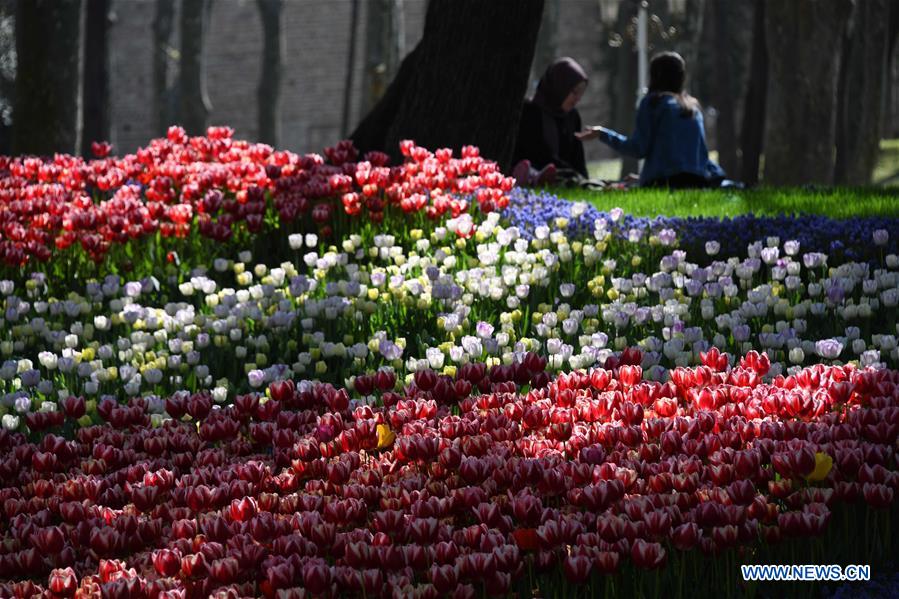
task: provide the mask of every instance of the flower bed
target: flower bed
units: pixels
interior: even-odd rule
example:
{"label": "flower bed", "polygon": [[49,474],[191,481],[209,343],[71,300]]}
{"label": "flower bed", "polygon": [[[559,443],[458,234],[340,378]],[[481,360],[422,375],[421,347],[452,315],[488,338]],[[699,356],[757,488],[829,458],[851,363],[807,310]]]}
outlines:
{"label": "flower bed", "polygon": [[[887,220],[825,224],[844,246],[801,229],[813,221],[639,219],[517,189],[472,147],[458,157],[403,143],[404,165],[387,168],[384,155],[359,156],[348,142],[304,157],[233,139],[226,128],[192,139],[176,128],[135,155],[84,162],[72,157],[4,159],[0,243],[8,260],[0,280],[0,505],[0,595],[109,596],[478,596],[658,595],[754,590],[737,582],[737,563],[868,563],[893,549],[899,421],[899,260]],[[711,576],[697,576],[711,555]]]}
{"label": "flower bed", "polygon": [[[101,592],[106,596],[150,596],[180,590],[192,597],[227,592],[240,596],[403,595],[475,597],[520,591],[567,596],[579,585],[635,583],[616,575],[623,569],[654,570],[692,554],[729,556],[729,565],[749,558],[757,546],[824,535],[839,504],[864,502],[887,531],[899,480],[894,454],[899,424],[899,371],[816,366],[770,384],[760,383],[770,364],[764,355],[750,354],[735,368],[721,369],[727,358],[714,350],[703,356],[705,366],[671,371],[668,384],[642,382],[638,352],[627,352],[616,367],[546,379],[542,360],[532,353],[511,367],[471,364],[451,379],[423,369],[403,393],[383,392],[381,408],[351,402],[346,391],[315,383],[273,383],[267,395],[242,395],[229,407],[213,411],[209,395],[168,398],[166,424],[152,429],[143,404],[101,406],[108,424],[80,429],[73,442],[51,434],[32,444],[19,433],[2,433],[3,512],[9,531],[0,559],[0,577],[33,581],[3,587],[5,595],[47,588],[58,596]],[[66,407],[69,419],[84,412],[84,403]]]}
{"label": "flower bed", "polygon": [[528,241],[493,213],[480,221],[473,237],[438,226],[398,234],[349,235],[333,246],[322,245],[315,234],[290,234],[283,262],[253,263],[251,252],[240,252],[236,260],[218,257],[208,266],[168,265],[160,277],[129,279],[114,274],[81,285],[67,284],[66,296],[53,289],[52,275],[34,275],[27,280],[0,282],[7,326],[0,334],[0,409],[9,413],[2,423],[15,430],[28,412],[57,409],[58,402],[72,394],[96,401],[107,395],[122,400],[139,395],[158,408],[161,397],[180,390],[210,390],[218,403],[277,379],[309,375],[354,389],[353,377],[388,368],[402,381],[425,366],[451,373],[469,361],[509,364],[525,350],[543,354],[554,372],[601,366],[610,355],[628,346],[641,346],[647,378],[660,381],[665,369],[699,363],[699,354],[714,344],[738,356],[752,350],[767,352],[773,362],[772,376],[822,361],[854,361],[864,364],[898,365],[899,271],[891,254],[885,269],[851,261],[829,265],[826,254],[802,252],[793,240],[749,246],[747,258],[714,259],[704,267],[678,247],[677,235],[624,238],[598,227],[591,240],[577,241],[546,226]]}
{"label": "flower bed", "polygon": [[680,247],[696,259],[702,259],[707,242],[717,243],[716,256],[720,259],[741,256],[751,244],[771,238],[796,241],[804,252],[825,253],[840,261],[882,263],[886,255],[899,253],[899,237],[888,232],[899,230],[899,219],[888,217],[860,217],[834,219],[818,215],[757,216],[750,214],[727,218],[696,217],[688,218],[659,216],[654,218],[636,217],[614,209],[607,214],[584,202],[571,202],[550,193],[517,187],[510,195],[509,205],[503,212],[504,217],[521,231],[524,237],[533,238],[539,227],[552,226],[561,219],[565,223],[563,228],[569,237],[577,239],[591,236],[597,219],[602,219],[616,235],[625,238],[634,235],[647,236],[668,229],[677,235]]}
{"label": "flower bed", "polygon": [[[171,127],[166,138],[153,140],[148,146],[122,158],[108,157],[109,144],[94,147],[99,158],[91,161],[60,154],[51,159],[0,157],[0,208],[0,267],[19,269],[34,262],[47,262],[57,253],[56,264],[67,260],[87,270],[86,258],[100,264],[115,247],[149,237],[157,239],[149,257],[161,258],[174,247],[203,256],[201,237],[223,244],[234,237],[243,242],[266,226],[330,236],[336,224],[348,233],[368,223],[380,224],[391,209],[406,216],[423,214],[430,219],[467,212],[471,201],[486,213],[506,206],[514,180],[500,174],[495,163],[480,158],[477,148],[465,147],[460,158],[454,158],[450,149],[433,153],[404,141],[401,152],[409,158],[401,167],[387,167],[388,156],[374,151],[357,163],[357,152],[348,141],[324,150],[329,162],[316,153],[303,156],[284,151],[274,151],[270,146],[232,139],[232,129],[212,126],[205,137],[188,137],[181,127]],[[106,267],[143,271],[148,265],[131,244],[129,251],[114,252]],[[159,238],[191,238],[190,243],[159,242]]]}

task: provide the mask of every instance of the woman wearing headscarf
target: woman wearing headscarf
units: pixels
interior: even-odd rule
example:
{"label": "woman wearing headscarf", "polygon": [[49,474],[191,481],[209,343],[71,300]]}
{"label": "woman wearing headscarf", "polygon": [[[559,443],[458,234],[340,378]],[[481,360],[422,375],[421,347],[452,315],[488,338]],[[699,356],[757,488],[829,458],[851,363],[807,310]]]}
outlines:
{"label": "woman wearing headscarf", "polygon": [[512,173],[520,184],[549,183],[556,178],[575,179],[588,177],[582,142],[574,134],[581,131],[581,118],[576,108],[586,89],[588,78],[582,67],[570,57],[563,57],[553,62],[546,70],[539,82],[533,98],[524,102],[513,162],[517,163]]}

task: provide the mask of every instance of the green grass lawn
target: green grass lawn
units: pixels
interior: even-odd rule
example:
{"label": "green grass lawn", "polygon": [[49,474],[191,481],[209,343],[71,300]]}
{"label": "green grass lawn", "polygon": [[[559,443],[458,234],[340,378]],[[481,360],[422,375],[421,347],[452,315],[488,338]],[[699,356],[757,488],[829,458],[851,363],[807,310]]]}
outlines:
{"label": "green grass lawn", "polygon": [[899,194],[893,189],[870,188],[834,189],[770,189],[760,188],[749,190],[685,190],[673,191],[653,189],[633,189],[625,191],[595,191],[579,189],[555,188],[548,190],[559,196],[574,201],[587,201],[603,211],[620,206],[627,213],[642,216],[654,216],[661,215],[687,217],[695,216],[731,217],[747,213],[760,215],[797,214],[802,213],[819,214],[837,218],[845,218],[855,216],[899,216]]}
{"label": "green grass lawn", "polygon": [[[760,188],[748,190],[686,190],[673,192],[654,189],[634,189],[626,191],[596,191],[556,188],[550,191],[573,201],[587,201],[604,211],[618,206],[633,215],[648,216],[664,215],[685,217],[696,216],[729,217],[747,213],[763,215],[810,213],[840,218],[855,216],[899,216],[899,176],[878,187],[856,188],[772,189]],[[899,139],[881,140],[881,155],[873,177],[874,183],[881,183],[899,172]],[[593,179],[618,180],[621,166],[619,159],[590,162],[588,169]]]}
{"label": "green grass lawn", "polygon": [[[899,176],[896,176],[899,171],[899,139],[885,139],[880,141],[880,156],[873,174],[872,180],[875,185],[882,185],[890,187],[899,187]],[[613,180],[619,179],[621,171],[621,158],[614,158],[590,162],[587,166],[592,179]],[[717,160],[717,152],[713,151],[709,154],[713,160]]]}

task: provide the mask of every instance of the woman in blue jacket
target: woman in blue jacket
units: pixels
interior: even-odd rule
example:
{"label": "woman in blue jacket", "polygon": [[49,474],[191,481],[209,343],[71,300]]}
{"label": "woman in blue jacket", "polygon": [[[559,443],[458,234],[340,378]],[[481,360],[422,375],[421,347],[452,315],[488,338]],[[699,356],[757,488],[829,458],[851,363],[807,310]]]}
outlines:
{"label": "woman in blue jacket", "polygon": [[702,113],[698,101],[684,90],[686,71],[684,59],[676,52],[664,52],[654,57],[650,65],[650,84],[648,93],[641,101],[637,112],[635,132],[629,137],[603,127],[589,127],[575,135],[583,140],[596,138],[622,153],[644,160],[639,180],[641,186],[669,187],[673,188],[718,186],[726,175],[721,167],[709,158],[705,138]]}

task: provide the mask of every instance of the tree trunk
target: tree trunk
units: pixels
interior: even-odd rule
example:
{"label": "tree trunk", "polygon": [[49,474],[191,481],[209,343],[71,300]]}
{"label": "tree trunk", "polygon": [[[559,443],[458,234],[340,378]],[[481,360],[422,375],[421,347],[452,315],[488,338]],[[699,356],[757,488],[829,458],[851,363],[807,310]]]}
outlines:
{"label": "tree trunk", "polygon": [[341,139],[345,139],[349,131],[349,125],[352,97],[356,47],[356,33],[358,25],[359,5],[359,0],[351,0],[351,11],[349,43],[345,77],[342,120],[341,123]]}
{"label": "tree trunk", "polygon": [[153,56],[153,103],[157,134],[161,135],[165,134],[167,128],[175,119],[172,97],[173,93],[169,86],[168,80],[169,66],[169,57],[171,50],[171,38],[174,26],[175,10],[175,0],[156,0],[156,12],[153,24],[154,51]]}
{"label": "tree trunk", "polygon": [[715,45],[715,102],[718,112],[716,122],[716,141],[719,162],[725,172],[732,176],[738,169],[737,143],[735,122],[736,112],[734,97],[734,83],[735,75],[730,58],[730,49],[733,42],[729,14],[736,4],[719,2],[711,2],[714,17],[713,21]]}
{"label": "tree trunk", "polygon": [[765,145],[765,182],[771,185],[831,184],[833,180],[836,92],[840,53],[840,39],[853,6],[852,0],[766,0],[766,39],[769,56],[778,58],[769,62],[768,105],[778,109],[768,112]]}
{"label": "tree trunk", "polygon": [[543,8],[543,0],[498,0],[491,2],[476,0],[431,0],[426,14],[424,34],[416,49],[403,61],[399,73],[381,100],[350,137],[362,151],[376,149],[386,151],[396,160],[400,159],[399,142],[407,138],[431,149],[446,147],[457,150],[468,144],[477,145],[484,156],[497,161],[504,169],[509,166],[514,148],[519,118]]}
{"label": "tree trunk", "polygon": [[390,127],[399,110],[401,100],[410,87],[414,72],[418,68],[421,44],[419,43],[402,62],[396,76],[379,101],[357,127],[350,137],[357,148],[363,152],[374,150],[386,150],[385,140]]}
{"label": "tree trunk", "polygon": [[748,185],[758,184],[760,161],[764,138],[768,69],[768,57],[765,36],[765,0],[756,0],[754,4],[755,12],[753,19],[753,36],[749,80],[745,101],[741,135],[742,151],[741,180]]}
{"label": "tree trunk", "polygon": [[3,0],[0,4],[0,155],[10,155],[12,151],[12,121],[15,90],[15,14],[16,1],[12,0]]}
{"label": "tree trunk", "polygon": [[559,27],[560,11],[560,0],[545,0],[545,5],[543,17],[538,35],[532,69],[532,78],[539,80],[547,68],[558,56]]}
{"label": "tree trunk", "polygon": [[367,3],[366,30],[366,63],[363,78],[362,112],[368,113],[384,95],[387,85],[396,75],[402,56],[404,30],[402,26],[404,5],[402,0],[371,0]]}
{"label": "tree trunk", "polygon": [[687,46],[682,54],[687,64],[688,73],[690,73],[688,84],[691,90],[695,88],[699,73],[698,71],[700,52],[702,46],[703,32],[705,24],[706,0],[686,0],[683,36]]}
{"label": "tree trunk", "polygon": [[190,135],[205,135],[208,124],[208,118],[212,108],[206,88],[205,73],[204,41],[208,23],[210,0],[184,0],[181,7],[181,22],[180,91],[180,120]]}
{"label": "tree trunk", "polygon": [[883,96],[882,107],[882,114],[887,118],[882,118],[882,127],[880,137],[889,137],[892,131],[897,129],[890,120],[890,108],[892,104],[893,80],[892,81],[894,53],[896,42],[899,37],[899,0],[889,0],[889,16],[888,39],[886,74],[886,79]]}
{"label": "tree trunk", "polygon": [[[624,0],[619,4],[615,29],[620,43],[612,48],[615,55],[610,74],[609,80],[612,84],[608,88],[612,110],[611,117],[612,127],[627,134],[633,130],[636,116],[636,102],[638,58],[635,44],[636,28],[635,21],[638,11],[638,2],[634,0]],[[638,172],[639,168],[637,159],[622,154],[622,165],[620,175],[622,179],[629,174]]]}
{"label": "tree trunk", "polygon": [[109,54],[108,49],[109,29],[112,19],[110,0],[86,0],[84,56],[83,107],[83,130],[81,148],[81,154],[85,157],[92,157],[91,143],[97,141],[109,141],[111,131],[109,105]]}
{"label": "tree trunk", "polygon": [[81,119],[81,72],[82,66],[81,29],[83,15],[81,0],[19,0],[16,9],[16,46],[18,61],[14,109],[13,153],[47,155],[59,152],[74,154],[80,149]]}
{"label": "tree trunk", "polygon": [[283,5],[282,0],[257,0],[263,29],[263,51],[260,80],[257,88],[258,140],[274,147],[280,143],[280,123],[279,119],[280,109],[283,54],[283,39],[281,33],[281,17]]}
{"label": "tree trunk", "polygon": [[869,185],[878,158],[881,127],[883,89],[888,83],[886,76],[889,26],[889,21],[883,16],[888,14],[889,6],[887,0],[867,0],[856,6],[851,25],[847,30],[844,40],[841,64],[839,106],[837,117],[837,142],[834,180],[837,185]]}

